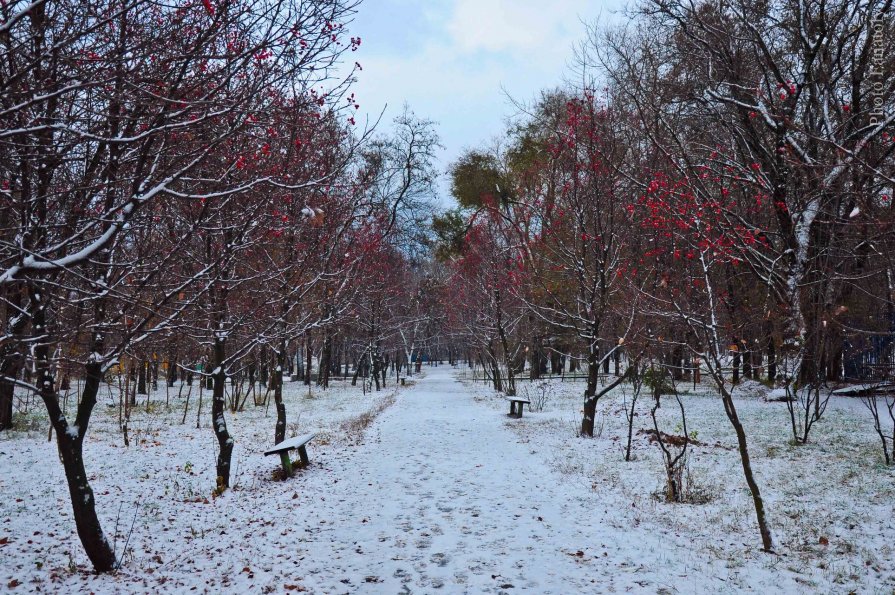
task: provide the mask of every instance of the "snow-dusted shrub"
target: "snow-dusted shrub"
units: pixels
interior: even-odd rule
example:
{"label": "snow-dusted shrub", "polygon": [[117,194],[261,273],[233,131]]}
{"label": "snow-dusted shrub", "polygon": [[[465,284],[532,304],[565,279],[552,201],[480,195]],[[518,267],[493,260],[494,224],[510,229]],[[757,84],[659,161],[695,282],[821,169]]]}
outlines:
{"label": "snow-dusted shrub", "polygon": [[[684,452],[672,468],[666,468],[666,478],[653,494],[659,500],[667,502],[673,502],[689,504],[705,504],[711,502],[716,497],[716,491],[714,487],[706,483],[699,475],[694,473],[690,463],[688,453]],[[675,487],[673,493],[671,488],[672,484]]]}
{"label": "snow-dusted shrub", "polygon": [[527,386],[523,386],[521,395],[530,400],[529,410],[535,412],[541,412],[545,410],[549,402],[552,401],[555,393],[553,385],[549,381],[543,380],[534,382]]}

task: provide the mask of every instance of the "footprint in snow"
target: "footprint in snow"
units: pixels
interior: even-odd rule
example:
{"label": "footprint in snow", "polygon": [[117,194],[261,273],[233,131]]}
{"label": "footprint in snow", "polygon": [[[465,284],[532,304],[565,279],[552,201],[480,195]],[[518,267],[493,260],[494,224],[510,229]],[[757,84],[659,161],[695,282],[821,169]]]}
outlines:
{"label": "footprint in snow", "polygon": [[484,574],[485,570],[482,565],[481,561],[477,560],[473,560],[470,564],[469,569],[473,574],[478,575]]}
{"label": "footprint in snow", "polygon": [[402,582],[408,582],[410,579],[410,573],[403,568],[399,568],[394,571],[393,576],[396,578],[402,579]]}

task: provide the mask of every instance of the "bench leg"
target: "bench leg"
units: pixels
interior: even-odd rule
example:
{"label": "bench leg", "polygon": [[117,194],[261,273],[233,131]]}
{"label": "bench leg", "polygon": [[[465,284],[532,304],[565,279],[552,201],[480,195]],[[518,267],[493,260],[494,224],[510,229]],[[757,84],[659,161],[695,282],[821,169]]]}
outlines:
{"label": "bench leg", "polygon": [[304,445],[298,448],[298,452],[300,457],[302,469],[309,465],[309,459]]}
{"label": "bench leg", "polygon": [[292,476],[293,472],[292,464],[289,457],[288,451],[280,452],[281,461],[284,472],[287,478]]}
{"label": "bench leg", "polygon": [[518,406],[518,413],[517,417],[520,418],[522,418],[522,416],[524,408],[524,403],[519,403]]}
{"label": "bench leg", "polygon": [[510,404],[510,416],[513,417],[515,416],[515,402],[511,401]]}

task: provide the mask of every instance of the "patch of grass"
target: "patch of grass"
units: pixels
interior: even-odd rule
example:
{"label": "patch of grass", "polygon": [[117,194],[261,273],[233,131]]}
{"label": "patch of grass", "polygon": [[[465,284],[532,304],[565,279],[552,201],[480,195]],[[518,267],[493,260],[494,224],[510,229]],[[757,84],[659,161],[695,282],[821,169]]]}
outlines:
{"label": "patch of grass", "polygon": [[25,432],[45,430],[47,426],[47,421],[46,416],[41,414],[38,409],[26,413],[24,412],[17,412],[13,414],[12,429]]}
{"label": "patch of grass", "polygon": [[149,400],[142,409],[148,414],[158,414],[166,411],[165,403],[159,400],[153,401],[154,400]]}
{"label": "patch of grass", "polygon": [[668,482],[663,482],[652,495],[655,499],[663,502],[700,505],[706,504],[714,500],[718,495],[718,490],[693,473],[689,462],[689,458],[685,455],[677,464],[673,472],[675,476],[675,482],[678,487],[679,492],[677,501],[670,497]]}
{"label": "patch of grass", "polygon": [[380,401],[370,410],[359,415],[342,422],[339,427],[339,432],[348,442],[356,445],[360,443],[366,430],[376,418],[379,415],[395,402],[395,395],[390,395]]}

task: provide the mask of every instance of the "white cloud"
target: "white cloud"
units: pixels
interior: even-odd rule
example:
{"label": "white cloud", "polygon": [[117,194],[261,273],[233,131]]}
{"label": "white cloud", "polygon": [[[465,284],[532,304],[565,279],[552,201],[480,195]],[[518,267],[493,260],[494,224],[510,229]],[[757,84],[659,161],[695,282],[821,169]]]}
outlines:
{"label": "white cloud", "polygon": [[582,0],[569,0],[562,2],[548,2],[533,0],[456,0],[446,28],[455,46],[464,52],[487,51],[493,52],[516,51],[532,52],[555,48],[556,44],[571,41],[571,31],[580,32],[580,15],[586,14],[589,2]]}
{"label": "white cloud", "polygon": [[[445,150],[440,164],[445,167],[459,156],[464,147],[480,146],[503,131],[505,118],[513,113],[513,108],[500,89],[505,89],[514,99],[531,100],[540,90],[560,84],[572,57],[572,46],[584,36],[583,19],[594,19],[602,9],[592,0],[569,0],[550,2],[531,0],[450,0],[410,3],[406,0],[381,0],[376,14],[371,3],[370,31],[357,31],[365,38],[365,45],[357,57],[364,69],[355,88],[364,111],[375,118],[385,104],[389,105],[386,122],[398,113],[405,102],[420,116],[437,121]],[[403,18],[384,18],[385,9]],[[364,13],[363,6],[357,25],[362,29]]]}

